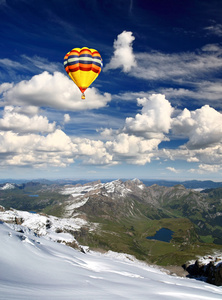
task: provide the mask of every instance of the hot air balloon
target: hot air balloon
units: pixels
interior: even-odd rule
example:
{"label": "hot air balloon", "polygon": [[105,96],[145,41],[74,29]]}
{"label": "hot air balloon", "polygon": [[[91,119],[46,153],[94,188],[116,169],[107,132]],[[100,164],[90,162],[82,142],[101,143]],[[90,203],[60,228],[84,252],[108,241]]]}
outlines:
{"label": "hot air balloon", "polygon": [[78,87],[82,93],[82,99],[86,99],[85,98],[84,92],[98,76],[100,73],[103,65],[101,56],[98,51],[94,49],[90,49],[86,47],[81,48],[75,48],[66,54],[64,58],[64,66],[66,71],[70,77]]}

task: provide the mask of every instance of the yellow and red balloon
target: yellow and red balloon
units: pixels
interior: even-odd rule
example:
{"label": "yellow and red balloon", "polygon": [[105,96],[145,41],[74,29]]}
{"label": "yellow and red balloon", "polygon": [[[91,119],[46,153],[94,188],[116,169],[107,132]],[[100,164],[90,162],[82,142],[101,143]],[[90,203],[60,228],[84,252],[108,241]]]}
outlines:
{"label": "yellow and red balloon", "polygon": [[98,51],[94,49],[90,49],[86,47],[81,48],[75,48],[66,54],[64,58],[64,66],[66,71],[70,77],[78,87],[82,93],[82,99],[86,99],[85,98],[84,92],[98,76],[100,73],[103,65],[101,56]]}

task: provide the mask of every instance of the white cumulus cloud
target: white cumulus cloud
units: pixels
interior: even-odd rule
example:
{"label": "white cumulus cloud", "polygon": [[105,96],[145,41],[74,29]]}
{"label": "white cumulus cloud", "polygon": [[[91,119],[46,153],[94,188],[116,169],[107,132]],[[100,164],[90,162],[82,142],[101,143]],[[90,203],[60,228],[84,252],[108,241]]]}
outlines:
{"label": "white cumulus cloud", "polygon": [[147,140],[142,137],[140,137],[133,135],[129,135],[125,133],[121,133],[117,135],[116,135],[113,141],[108,141],[106,142],[106,146],[109,151],[109,152],[113,154],[113,160],[116,160],[117,162],[126,161],[129,163],[143,165],[151,161],[151,159],[154,155],[153,153],[156,149],[157,151],[158,144],[162,141],[157,139],[153,139]]}
{"label": "white cumulus cloud", "polygon": [[[19,108],[15,108],[11,106],[6,106],[4,110],[3,118],[1,119],[0,120],[0,130],[7,131],[13,131],[21,133],[29,132],[27,133],[42,132],[53,132],[55,129],[56,124],[55,122],[51,123],[50,124],[46,116],[36,115],[30,117],[25,114],[22,113],[22,111],[21,107]],[[32,113],[37,111],[32,107],[28,107],[30,108],[24,108],[24,112],[27,113]]]}
{"label": "white cumulus cloud", "polygon": [[117,36],[117,40],[114,41],[114,53],[109,63],[105,66],[104,71],[111,69],[122,68],[124,72],[128,72],[132,69],[131,68],[136,66],[136,62],[134,53],[133,52],[132,44],[135,39],[132,32],[128,31],[123,31],[122,33]]}
{"label": "white cumulus cloud", "polygon": [[46,71],[38,75],[33,76],[30,80],[24,80],[12,86],[3,86],[2,105],[11,105],[22,106],[24,105],[42,107],[49,107],[62,110],[76,111],[90,109],[97,109],[106,106],[111,99],[111,95],[107,93],[100,94],[98,90],[94,88],[87,89],[86,94],[86,101],[81,100],[81,93],[76,85],[69,78],[69,77],[59,72],[55,72],[51,74]]}
{"label": "white cumulus cloud", "polygon": [[112,154],[108,152],[103,142],[98,140],[93,140],[85,138],[74,138],[73,141],[76,144],[78,156],[79,157],[83,160],[83,163],[88,164],[98,165],[115,164],[115,160],[114,162]]}
{"label": "white cumulus cloud", "polygon": [[20,135],[11,131],[5,132],[0,132],[0,151],[1,157],[5,157],[3,158],[0,163],[3,166],[11,165],[18,166],[31,166],[35,168],[50,166],[55,166],[64,167],[75,161],[73,157],[76,152],[75,144],[72,143],[70,139],[65,133],[58,129],[56,131],[45,136],[37,134],[26,134]]}
{"label": "white cumulus cloud", "polygon": [[164,95],[158,94],[154,94],[147,98],[137,99],[138,104],[143,106],[142,107],[141,113],[137,114],[134,118],[130,117],[131,118],[126,118],[125,126],[123,130],[125,132],[139,136],[142,136],[148,138],[153,138],[162,139],[164,138],[164,134],[169,132],[171,125],[171,116],[173,109],[169,101],[166,99]]}
{"label": "white cumulus cloud", "polygon": [[64,114],[64,123],[68,123],[70,120],[70,115],[68,114]]}
{"label": "white cumulus cloud", "polygon": [[[0,165],[4,167],[11,166],[27,166],[37,168],[44,168],[48,166],[65,167],[73,163],[77,160],[83,164],[94,165],[114,165],[124,162],[132,164],[143,165],[154,160],[183,160],[199,166],[198,172],[219,172],[222,168],[222,114],[208,105],[192,111],[185,109],[181,111],[174,109],[169,101],[161,94],[144,95],[146,97],[137,98],[137,104],[140,111],[133,117],[129,117],[121,122],[120,128],[104,128],[99,139],[70,136],[66,133],[54,122],[50,122],[46,116],[41,115],[42,111],[37,104],[37,94],[45,105],[54,103],[54,107],[60,105],[61,91],[63,87],[59,87],[59,79],[68,86],[73,83],[60,73],[51,75],[45,72],[28,81],[24,81],[16,85],[5,86],[3,93],[5,102],[9,103],[2,112],[0,119],[0,150],[1,160]],[[178,147],[170,148],[171,143],[168,148],[159,147],[162,141],[166,142],[179,136],[183,138],[184,144]],[[62,111],[60,124],[64,124],[70,121],[70,115]],[[169,171],[177,173],[178,169],[168,166]],[[50,98],[54,87],[58,93],[54,93],[54,98]],[[90,89],[89,93],[96,94],[95,89]],[[48,116],[52,119],[53,113],[48,112]],[[83,103],[86,101],[79,100]],[[44,83],[44,79],[48,85]]]}
{"label": "white cumulus cloud", "polygon": [[175,118],[173,120],[172,131],[176,134],[182,135],[187,137],[190,139],[186,145],[189,149],[195,149],[211,147],[221,143],[222,141],[222,114],[213,108],[208,105],[205,105],[199,109],[192,111],[185,109]]}

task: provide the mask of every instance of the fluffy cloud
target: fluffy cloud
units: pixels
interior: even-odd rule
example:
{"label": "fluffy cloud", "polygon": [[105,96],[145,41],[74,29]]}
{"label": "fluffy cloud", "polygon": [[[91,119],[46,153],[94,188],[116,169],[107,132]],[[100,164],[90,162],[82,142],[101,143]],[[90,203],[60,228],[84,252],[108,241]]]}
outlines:
{"label": "fluffy cloud", "polygon": [[222,170],[222,167],[218,165],[214,165],[200,164],[199,166],[199,170],[203,172],[218,172],[221,168]]}
{"label": "fluffy cloud", "polygon": [[217,165],[222,167],[222,147],[219,143],[217,146],[213,146],[203,149],[188,149],[185,144],[175,149],[160,149],[158,152],[159,157],[160,157],[166,160],[177,160],[186,161],[192,163],[198,163],[199,165],[203,164],[210,165]]}
{"label": "fluffy cloud", "polygon": [[40,167],[45,166],[58,166],[62,167],[73,162],[73,155],[75,152],[75,145],[72,144],[68,136],[60,130],[56,130],[55,132],[47,135],[48,136],[43,136],[36,134],[32,134],[20,135],[11,131],[7,132],[0,132],[0,151],[1,157],[5,157],[1,161],[0,165],[5,166],[9,165],[24,166]]}
{"label": "fluffy cloud", "polygon": [[4,111],[7,112],[20,114],[29,116],[33,116],[38,114],[39,112],[39,108],[35,106],[5,106]]}
{"label": "fluffy cloud", "polygon": [[106,146],[109,151],[109,152],[113,153],[113,159],[120,162],[125,160],[126,161],[130,163],[142,165],[146,164],[146,163],[151,161],[151,157],[153,156],[153,151],[156,150],[158,145],[158,144],[162,141],[157,139],[145,140],[144,138],[126,134],[127,133],[121,133],[116,136],[114,140],[106,142]]}
{"label": "fluffy cloud", "polygon": [[55,131],[46,135],[42,135],[34,133],[23,133],[22,135],[11,131],[0,131],[0,153],[1,157],[0,166],[27,166],[35,168],[41,168],[49,166],[64,167],[74,163],[75,159],[80,159],[83,164],[101,165],[116,164],[116,162],[112,160],[112,155],[107,150],[104,143],[101,141],[92,140],[84,138],[72,138],[60,129],[56,129]]}
{"label": "fluffy cloud", "polygon": [[54,74],[50,74],[46,71],[38,75],[33,76],[30,80],[22,81],[17,84],[13,86],[4,86],[2,101],[2,105],[11,105],[22,106],[24,105],[42,107],[51,107],[56,109],[65,110],[75,111],[89,109],[95,109],[103,107],[111,100],[110,94],[106,93],[103,95],[100,94],[97,89],[93,88],[89,88],[86,93],[87,101],[82,101],[80,92],[76,85],[66,76],[59,72],[55,72]]}
{"label": "fluffy cloud", "polygon": [[77,149],[78,157],[82,157],[81,158],[85,164],[102,165],[112,164],[116,164],[115,160],[114,162],[113,160],[113,156],[107,150],[103,142],[101,141],[97,141],[84,138],[76,138],[72,140],[76,145]]}
{"label": "fluffy cloud", "polygon": [[36,145],[36,149],[37,151],[48,152],[59,152],[63,153],[63,155],[71,155],[76,152],[76,145],[72,143],[70,137],[65,134],[62,130],[57,129],[56,131],[46,136],[41,136],[41,137]]}
{"label": "fluffy cloud", "polygon": [[122,68],[124,72],[128,72],[132,69],[131,68],[136,66],[136,62],[134,53],[133,52],[132,44],[135,38],[134,37],[131,32],[127,31],[123,31],[122,33],[117,36],[117,40],[114,41],[114,54],[109,63],[105,66],[104,71],[111,69]]}
{"label": "fluffy cloud", "polygon": [[8,90],[10,90],[13,86],[13,84],[11,83],[4,83],[0,85],[0,94],[1,94],[7,91]]}
{"label": "fluffy cloud", "polygon": [[68,123],[70,120],[70,115],[68,114],[64,114],[64,123]]}
{"label": "fluffy cloud", "polygon": [[[142,106],[141,112],[133,118],[126,118],[124,126],[116,131],[109,129],[105,129],[101,136],[107,137],[106,147],[113,156],[113,160],[120,161],[126,161],[130,163],[143,164],[150,162],[151,159],[184,160],[191,163],[199,163],[200,165],[220,166],[222,159],[222,116],[219,112],[207,105],[204,106],[199,109],[192,111],[185,109],[181,112],[174,110],[170,103],[164,95],[156,94],[146,98],[137,98],[138,105]],[[178,148],[158,149],[159,144],[163,141],[171,140],[174,136],[189,140]],[[215,170],[215,167],[209,167],[209,170]],[[177,172],[177,170],[167,168],[173,172]]]}
{"label": "fluffy cloud", "polygon": [[169,160],[184,160],[190,163],[194,163],[198,164],[197,169],[191,169],[190,172],[196,172],[200,174],[212,172],[219,172],[222,168],[222,126],[221,128],[222,120],[222,114],[207,105],[205,105],[199,109],[192,111],[185,109],[172,119],[171,126],[171,132],[172,138],[174,135],[189,139],[186,143],[175,149],[162,149],[158,151],[158,155],[164,159]]}
{"label": "fluffy cloud", "polygon": [[133,118],[126,118],[124,126],[118,130],[106,129],[101,133],[102,137],[107,137],[106,147],[108,151],[113,157],[113,161],[119,162],[124,161],[135,164],[143,165],[150,162],[152,158],[157,157],[158,146],[163,140],[167,140],[166,136],[171,127],[171,115],[173,111],[170,102],[166,99],[164,95],[154,94],[147,98],[138,98],[137,100],[138,106],[142,106],[141,113],[139,113]]}
{"label": "fluffy cloud", "polygon": [[[184,160],[191,163],[199,164],[198,172],[214,172],[222,169],[222,114],[207,105],[193,111],[186,109],[179,111],[174,109],[164,95],[154,94],[147,97],[137,99],[137,103],[141,110],[134,117],[126,118],[122,127],[116,130],[105,128],[101,134],[101,140],[70,136],[56,126],[55,122],[50,123],[46,117],[39,115],[40,111],[37,106],[6,106],[0,121],[0,154],[2,159],[0,163],[3,166],[31,166],[38,168],[49,166],[65,167],[73,163],[77,160],[84,164],[97,165],[113,165],[125,162],[133,164],[143,165],[157,159],[168,160]],[[179,147],[170,149],[158,148],[162,141],[167,141],[175,136],[181,136],[188,141]],[[70,121],[70,114],[63,114],[63,123]],[[176,173],[176,169],[169,167],[166,170]]]}
{"label": "fluffy cloud", "polygon": [[24,114],[21,107],[14,108],[13,106],[6,106],[4,110],[4,114],[2,119],[0,119],[0,130],[7,131],[15,131],[20,133],[24,133],[26,132],[30,133],[39,132],[53,132],[55,129],[55,122],[51,123],[50,124],[47,118],[40,115],[35,115],[31,117],[30,117],[25,114],[31,114],[36,111],[36,109],[32,107],[30,107],[24,108]]}
{"label": "fluffy cloud", "polygon": [[200,109],[190,112],[189,110],[185,109],[175,118],[173,120],[172,129],[175,134],[184,135],[190,139],[186,145],[188,149],[195,149],[211,147],[216,145],[222,142],[222,114],[217,111],[209,106],[207,104]]}
{"label": "fluffy cloud", "polygon": [[128,133],[137,135],[138,136],[142,136],[147,138],[151,138],[164,139],[164,133],[168,133],[171,126],[171,116],[173,109],[169,101],[165,99],[165,96],[160,94],[154,94],[147,98],[137,99],[139,105],[143,106],[140,114],[138,114],[133,118],[127,118],[125,124],[123,131]]}
{"label": "fluffy cloud", "polygon": [[173,167],[167,167],[166,169],[174,173],[178,173],[180,172]]}
{"label": "fluffy cloud", "polygon": [[72,139],[61,130],[57,129],[56,131],[45,136],[36,134],[28,134],[20,135],[11,131],[7,132],[0,132],[0,156],[3,158],[0,163],[1,166],[30,166],[37,168],[50,166],[65,167],[73,163],[75,159],[81,159],[83,164],[94,164],[98,165],[109,164],[115,164],[112,160],[112,155],[108,153],[103,142],[91,140],[83,138],[74,138]]}
{"label": "fluffy cloud", "polygon": [[192,173],[202,174],[211,173],[216,173],[222,171],[222,165],[214,165],[204,164],[200,164],[198,168],[196,169],[190,169],[189,172]]}

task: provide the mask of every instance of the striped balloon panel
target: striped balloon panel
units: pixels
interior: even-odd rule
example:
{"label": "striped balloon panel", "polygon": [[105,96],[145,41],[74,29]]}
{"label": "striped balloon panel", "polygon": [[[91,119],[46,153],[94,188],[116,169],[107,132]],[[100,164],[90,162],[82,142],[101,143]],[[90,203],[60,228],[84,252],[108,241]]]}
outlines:
{"label": "striped balloon panel", "polygon": [[64,66],[66,71],[83,93],[88,87],[98,76],[101,71],[102,65],[103,67],[102,60],[102,59],[98,51],[94,49],[90,49],[86,47],[85,47],[81,49],[79,48],[75,48],[68,52],[64,58]]}

